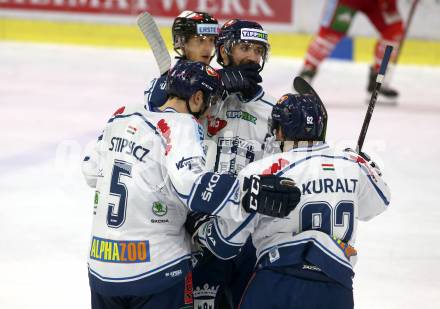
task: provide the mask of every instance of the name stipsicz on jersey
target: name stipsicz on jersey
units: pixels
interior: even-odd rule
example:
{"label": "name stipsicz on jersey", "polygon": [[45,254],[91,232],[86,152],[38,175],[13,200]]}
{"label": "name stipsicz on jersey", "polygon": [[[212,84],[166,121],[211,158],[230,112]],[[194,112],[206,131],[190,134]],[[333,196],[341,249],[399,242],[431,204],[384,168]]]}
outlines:
{"label": "name stipsicz on jersey", "polygon": [[109,151],[119,152],[121,153],[125,151],[125,154],[127,154],[131,155],[141,162],[146,162],[142,160],[145,158],[144,157],[148,154],[150,150],[145,148],[141,145],[137,145],[136,142],[129,140],[125,138],[115,136],[111,138],[111,146],[109,147]]}

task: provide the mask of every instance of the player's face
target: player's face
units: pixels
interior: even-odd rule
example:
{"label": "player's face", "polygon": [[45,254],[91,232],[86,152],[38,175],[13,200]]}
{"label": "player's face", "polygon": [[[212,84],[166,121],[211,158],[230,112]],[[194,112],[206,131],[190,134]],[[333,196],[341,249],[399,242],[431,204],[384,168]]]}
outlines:
{"label": "player's face", "polygon": [[238,65],[242,64],[253,63],[261,64],[265,51],[264,45],[257,43],[252,43],[240,42],[235,44],[232,48],[231,54],[234,65]]}
{"label": "player's face", "polygon": [[187,40],[184,46],[184,51],[187,58],[192,61],[198,61],[207,64],[209,64],[212,57],[214,53],[215,45],[215,36],[211,35],[207,36],[197,35],[193,36]]}

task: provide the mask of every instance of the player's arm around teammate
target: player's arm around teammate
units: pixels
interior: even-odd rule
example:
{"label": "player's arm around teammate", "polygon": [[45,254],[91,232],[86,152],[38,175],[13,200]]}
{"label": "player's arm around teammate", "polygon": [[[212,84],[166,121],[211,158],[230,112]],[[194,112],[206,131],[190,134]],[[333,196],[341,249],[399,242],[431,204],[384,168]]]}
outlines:
{"label": "player's arm around teammate", "polygon": [[170,70],[167,85],[168,100],[159,112],[147,112],[140,106],[126,106],[118,110],[107,124],[97,147],[84,161],[83,170],[88,184],[95,188],[95,201],[89,262],[89,278],[93,308],[140,308],[144,309],[163,308],[177,309],[192,307],[191,275],[191,254],[189,238],[183,230],[187,212],[191,209],[213,213],[235,202],[235,198],[241,195],[242,187],[234,177],[206,172],[204,164],[204,150],[202,146],[203,130],[196,120],[211,104],[215,104],[220,96],[221,84],[218,74],[212,68],[201,63],[185,62]]}

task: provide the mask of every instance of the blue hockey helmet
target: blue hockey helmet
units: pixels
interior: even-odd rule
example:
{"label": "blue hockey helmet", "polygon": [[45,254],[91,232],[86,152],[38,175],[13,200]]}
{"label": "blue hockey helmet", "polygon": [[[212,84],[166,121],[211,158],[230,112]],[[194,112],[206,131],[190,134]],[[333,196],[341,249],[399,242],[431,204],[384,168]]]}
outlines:
{"label": "blue hockey helmet", "polygon": [[231,57],[232,49],[235,44],[240,42],[251,43],[257,43],[263,45],[264,51],[262,58],[262,62],[260,71],[262,70],[267,59],[270,48],[270,45],[268,41],[268,34],[258,22],[236,19],[231,19],[224,24],[221,28],[216,43],[216,49],[217,61],[220,65],[225,66],[224,61],[220,52],[220,47],[224,44],[225,51],[228,56]]}
{"label": "blue hockey helmet", "polygon": [[177,97],[186,101],[188,110],[192,114],[198,118],[203,111],[199,113],[192,112],[189,106],[189,100],[193,94],[200,90],[203,92],[205,110],[219,101],[223,92],[223,89],[219,74],[210,66],[200,62],[186,61],[179,61],[168,73],[166,85],[166,92],[169,97]]}
{"label": "blue hockey helmet", "polygon": [[309,94],[286,94],[281,97],[273,108],[272,113],[272,125],[271,130],[273,131],[281,128],[284,136],[285,140],[302,141],[325,141],[325,134],[327,123],[327,114],[325,108],[320,100],[315,95]]}

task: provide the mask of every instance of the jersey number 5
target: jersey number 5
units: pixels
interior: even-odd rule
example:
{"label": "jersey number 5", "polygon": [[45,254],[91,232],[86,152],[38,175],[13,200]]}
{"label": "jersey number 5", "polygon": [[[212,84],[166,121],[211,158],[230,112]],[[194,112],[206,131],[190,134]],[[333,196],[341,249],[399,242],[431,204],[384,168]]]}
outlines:
{"label": "jersey number 5", "polygon": [[354,205],[352,201],[340,201],[334,208],[327,202],[322,201],[320,202],[310,202],[303,205],[300,211],[300,215],[301,231],[312,230],[318,230],[329,235],[337,237],[347,243],[351,238],[353,232],[354,218]]}
{"label": "jersey number 5", "polygon": [[128,193],[127,188],[123,181],[121,180],[121,176],[126,176],[131,178],[132,165],[131,164],[121,160],[115,160],[112,173],[110,188],[110,195],[119,197],[119,201],[117,207],[115,204],[111,203],[108,204],[107,220],[107,224],[109,227],[116,228],[120,227],[125,221],[127,203]]}

